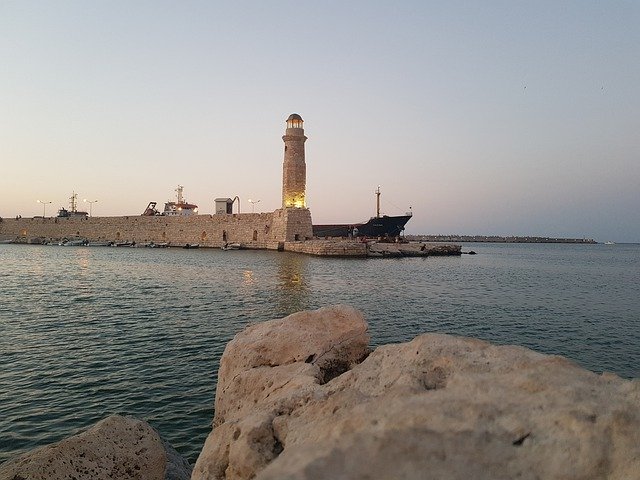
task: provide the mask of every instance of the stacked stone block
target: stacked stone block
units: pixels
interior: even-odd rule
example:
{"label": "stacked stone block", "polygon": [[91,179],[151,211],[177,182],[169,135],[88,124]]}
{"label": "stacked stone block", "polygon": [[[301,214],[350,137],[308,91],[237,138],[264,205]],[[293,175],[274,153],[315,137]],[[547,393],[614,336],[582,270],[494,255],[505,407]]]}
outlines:
{"label": "stacked stone block", "polygon": [[[242,243],[245,247],[259,249],[276,248],[280,242],[296,239],[296,234],[300,240],[311,236],[311,218],[307,209],[305,214],[292,214],[286,211],[278,210],[271,213],[257,213],[214,215],[202,215],[183,217],[155,216],[149,217],[141,216],[58,218],[35,218],[3,219],[0,223],[0,238],[24,242],[47,241],[81,238],[91,241],[151,243],[168,243],[172,245],[198,244],[207,247],[220,247],[227,243]],[[290,218],[294,224],[287,225]]]}
{"label": "stacked stone block", "polygon": [[284,246],[284,250],[294,252],[320,256],[351,257],[367,257],[367,247],[365,243],[347,240],[335,239],[315,239],[302,242],[286,242]]}

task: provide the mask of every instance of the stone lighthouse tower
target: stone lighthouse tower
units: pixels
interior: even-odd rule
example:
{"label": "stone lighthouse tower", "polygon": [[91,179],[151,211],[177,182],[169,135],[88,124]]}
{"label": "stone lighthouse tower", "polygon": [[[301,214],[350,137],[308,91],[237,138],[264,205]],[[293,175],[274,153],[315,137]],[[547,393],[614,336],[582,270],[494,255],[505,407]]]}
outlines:
{"label": "stone lighthouse tower", "polygon": [[283,139],[285,145],[283,167],[282,200],[282,208],[274,212],[272,238],[278,242],[278,249],[283,248],[286,242],[304,241],[313,237],[311,213],[306,206],[306,174],[305,151],[304,145],[307,138],[304,133],[302,116],[294,113],[289,116],[286,122],[287,127]]}
{"label": "stone lighthouse tower", "polygon": [[304,134],[303,123],[303,118],[299,115],[293,112],[288,118],[286,122],[287,128],[284,136],[282,137],[285,144],[283,168],[282,201],[282,208],[306,208],[306,174],[305,151],[304,144],[307,138]]}

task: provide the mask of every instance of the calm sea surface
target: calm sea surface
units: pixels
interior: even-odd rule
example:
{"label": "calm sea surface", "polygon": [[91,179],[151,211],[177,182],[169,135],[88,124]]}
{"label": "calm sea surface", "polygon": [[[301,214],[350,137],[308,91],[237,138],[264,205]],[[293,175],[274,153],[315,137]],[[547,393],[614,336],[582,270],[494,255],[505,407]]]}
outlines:
{"label": "calm sea surface", "polygon": [[391,259],[330,259],[278,252],[164,249],[142,249],[0,245],[0,463],[17,453],[69,436],[113,413],[132,415],[147,420],[193,463],[210,429],[219,359],[226,343],[247,324],[281,317],[294,312],[343,302],[361,309],[369,322],[373,345],[406,341],[420,333],[435,331],[482,338],[500,344],[520,344],[542,352],[563,355],[596,372],[609,371],[625,377],[640,377],[640,245],[596,245],[468,244],[462,250],[476,250],[476,256]]}

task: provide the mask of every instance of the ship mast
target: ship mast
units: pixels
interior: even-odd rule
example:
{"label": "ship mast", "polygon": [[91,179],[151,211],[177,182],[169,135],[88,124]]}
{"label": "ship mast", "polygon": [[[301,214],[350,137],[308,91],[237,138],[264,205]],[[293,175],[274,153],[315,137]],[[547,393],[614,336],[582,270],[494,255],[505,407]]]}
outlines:
{"label": "ship mast", "polygon": [[72,195],[70,198],[70,206],[71,212],[76,212],[77,210],[77,195],[74,190],[72,193]]}
{"label": "ship mast", "polygon": [[380,186],[379,184],[375,192],[376,196],[376,218],[379,218],[380,216]]}

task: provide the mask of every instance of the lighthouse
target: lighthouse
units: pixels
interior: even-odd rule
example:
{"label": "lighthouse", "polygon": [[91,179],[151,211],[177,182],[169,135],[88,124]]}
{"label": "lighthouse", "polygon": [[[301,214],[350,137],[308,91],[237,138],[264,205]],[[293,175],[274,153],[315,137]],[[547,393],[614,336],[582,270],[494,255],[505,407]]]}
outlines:
{"label": "lighthouse", "polygon": [[285,134],[282,138],[285,144],[284,152],[282,194],[282,208],[306,208],[306,174],[305,151],[304,143],[308,138],[304,135],[303,120],[299,114],[293,113],[288,118],[286,122],[286,129]]}
{"label": "lighthouse", "polygon": [[304,241],[313,237],[313,232],[311,214],[306,204],[306,174],[305,151],[304,145],[307,138],[304,134],[303,119],[299,114],[292,113],[286,121],[286,129],[285,134],[282,138],[285,144],[284,152],[282,194],[282,208],[274,212],[272,234],[274,239],[278,239],[278,249],[284,249],[284,242]]}

